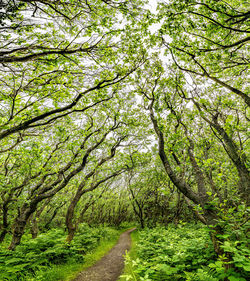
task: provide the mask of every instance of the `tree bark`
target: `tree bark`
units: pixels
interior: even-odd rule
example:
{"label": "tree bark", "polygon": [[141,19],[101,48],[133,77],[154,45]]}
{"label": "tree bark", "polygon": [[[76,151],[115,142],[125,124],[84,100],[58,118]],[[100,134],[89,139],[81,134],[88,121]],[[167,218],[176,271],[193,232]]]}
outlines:
{"label": "tree bark", "polygon": [[9,224],[8,219],[8,205],[10,201],[6,201],[3,203],[2,210],[3,214],[2,217],[3,215],[2,221],[3,221],[1,234],[0,235],[0,243],[2,243],[4,241],[5,237],[8,232],[8,228]]}
{"label": "tree bark", "polygon": [[68,233],[68,234],[66,239],[67,243],[71,243],[71,242],[73,239],[75,233],[76,227],[76,225],[74,225],[73,220],[74,216],[74,212],[75,208],[81,197],[81,192],[78,191],[77,193],[71,202],[68,208],[66,216],[66,225]]}
{"label": "tree bark", "polygon": [[15,250],[16,246],[18,246],[20,243],[25,230],[25,227],[30,217],[30,216],[36,209],[38,202],[35,204],[30,204],[25,203],[19,212],[19,214],[16,219],[14,225],[14,229],[11,243],[9,247],[7,248],[10,250]]}

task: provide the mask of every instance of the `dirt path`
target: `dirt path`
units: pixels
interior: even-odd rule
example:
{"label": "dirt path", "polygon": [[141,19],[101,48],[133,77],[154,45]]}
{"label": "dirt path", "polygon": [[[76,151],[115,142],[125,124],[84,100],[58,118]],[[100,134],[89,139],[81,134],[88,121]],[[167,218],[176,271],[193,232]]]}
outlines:
{"label": "dirt path", "polygon": [[117,281],[122,272],[124,265],[124,257],[125,251],[130,249],[131,242],[130,233],[135,230],[135,228],[122,233],[116,245],[101,259],[94,265],[86,270],[80,273],[77,278],[72,281]]}

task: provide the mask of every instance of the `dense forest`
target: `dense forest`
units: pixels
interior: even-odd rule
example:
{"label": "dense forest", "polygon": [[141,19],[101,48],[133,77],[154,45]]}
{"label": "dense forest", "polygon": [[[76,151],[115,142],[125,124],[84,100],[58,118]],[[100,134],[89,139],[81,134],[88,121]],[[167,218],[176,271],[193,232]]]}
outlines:
{"label": "dense forest", "polygon": [[249,276],[249,216],[250,186],[249,163],[249,133],[248,128],[250,99],[248,79],[250,28],[250,13],[247,1],[240,0],[0,0],[0,244],[0,280],[72,280],[76,273],[92,265],[114,245],[122,232],[133,227],[137,228],[132,234],[132,250],[126,254],[125,269],[119,280],[135,280],[246,281]]}

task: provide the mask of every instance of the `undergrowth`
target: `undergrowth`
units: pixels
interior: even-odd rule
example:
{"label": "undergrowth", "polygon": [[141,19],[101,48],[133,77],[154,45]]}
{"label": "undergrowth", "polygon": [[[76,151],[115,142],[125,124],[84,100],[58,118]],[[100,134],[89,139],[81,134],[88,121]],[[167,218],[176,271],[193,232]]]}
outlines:
{"label": "undergrowth", "polygon": [[[118,238],[121,231],[116,230],[108,227],[101,227],[91,228],[85,224],[81,224],[78,232],[75,236],[71,244],[66,244],[66,233],[61,229],[53,229],[45,233],[41,234],[35,239],[31,239],[27,233],[21,244],[17,247],[15,251],[9,251],[4,247],[0,248],[0,280],[17,281],[48,281],[65,280],[68,275],[72,272],[77,272],[83,269],[83,264],[86,264],[86,267],[92,265],[94,261],[100,258],[104,251],[112,247],[115,242]],[[93,254],[93,250],[99,247],[100,247],[97,253]]]}
{"label": "undergrowth", "polygon": [[216,281],[223,280],[238,281],[246,281],[249,271],[249,262],[247,263],[245,258],[247,249],[245,246],[243,251],[235,246],[236,244],[229,246],[229,243],[225,243],[224,249],[231,252],[235,257],[244,261],[244,266],[239,264],[238,268],[234,267],[226,270],[223,261],[223,257],[216,258],[208,231],[204,226],[187,224],[178,226],[170,225],[167,228],[163,227],[158,227],[151,229],[141,230],[138,234],[138,238],[136,238],[136,246],[134,250],[135,254],[126,254],[126,270],[120,280],[133,281],[170,281]]}

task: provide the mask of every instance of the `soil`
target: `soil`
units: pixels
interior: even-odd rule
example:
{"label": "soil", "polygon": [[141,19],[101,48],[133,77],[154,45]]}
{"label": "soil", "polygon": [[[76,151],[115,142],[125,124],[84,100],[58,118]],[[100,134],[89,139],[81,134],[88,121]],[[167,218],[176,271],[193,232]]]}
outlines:
{"label": "soil", "polygon": [[130,233],[136,229],[134,228],[122,233],[116,245],[101,259],[94,265],[86,270],[80,273],[73,281],[117,281],[117,280],[121,274],[124,267],[124,259],[125,251],[128,251],[130,249],[131,243]]}

